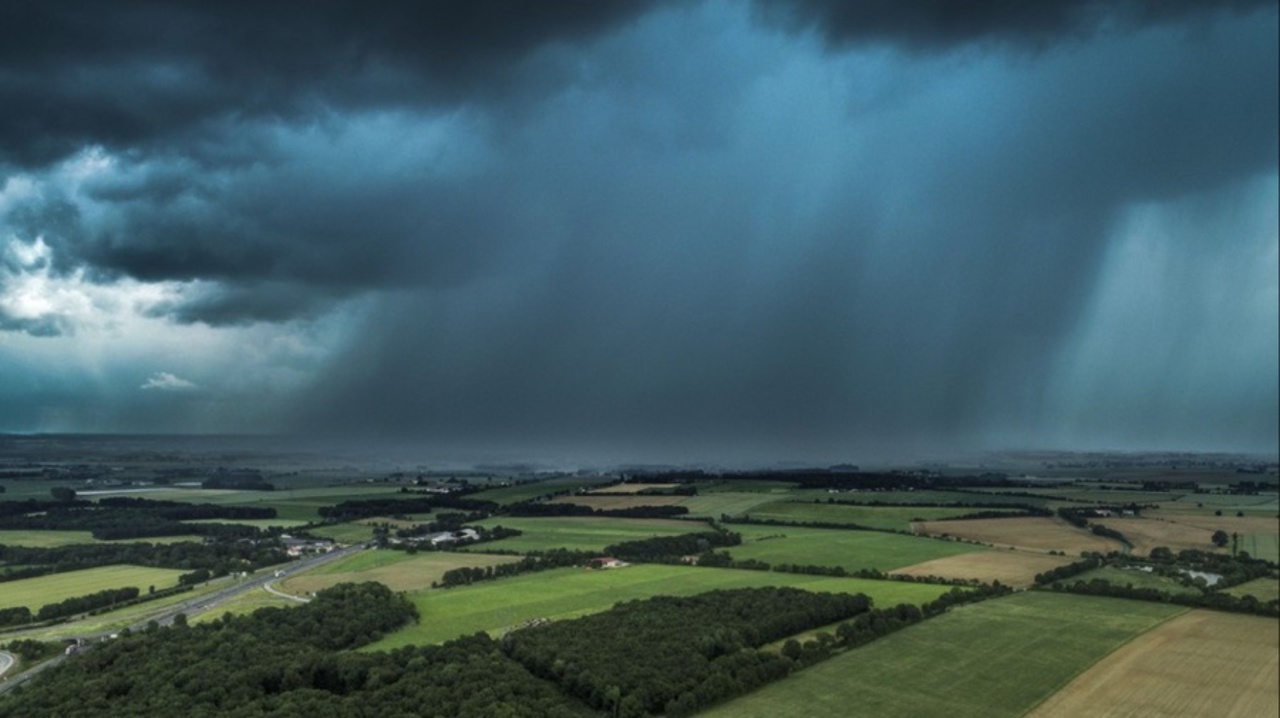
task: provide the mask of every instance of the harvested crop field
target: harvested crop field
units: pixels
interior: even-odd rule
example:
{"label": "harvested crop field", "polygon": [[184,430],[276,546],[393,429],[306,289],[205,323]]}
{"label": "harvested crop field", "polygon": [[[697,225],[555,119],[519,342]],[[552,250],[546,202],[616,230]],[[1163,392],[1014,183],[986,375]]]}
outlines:
{"label": "harvested crop field", "polygon": [[1120,542],[1095,535],[1086,530],[1078,529],[1059,519],[1047,517],[1013,517],[998,519],[979,519],[955,521],[930,521],[913,523],[913,528],[919,533],[950,536],[1000,546],[1009,546],[1036,551],[1061,551],[1072,557],[1086,551],[1107,552],[1123,548]]}
{"label": "harvested crop field", "polygon": [[1024,587],[1032,585],[1035,575],[1072,562],[1070,557],[1020,551],[987,551],[978,553],[969,553],[927,561],[889,572],[893,574],[919,577],[934,576],[952,579],[975,579],[985,582],[998,581],[1002,584],[1015,587]]}
{"label": "harvested crop field", "polygon": [[1109,518],[1095,522],[1120,532],[1132,543],[1134,552],[1141,555],[1149,554],[1152,549],[1158,547],[1167,547],[1175,552],[1185,549],[1208,551],[1218,550],[1211,540],[1213,531],[1178,521],[1152,518]]}
{"label": "harvested crop field", "polygon": [[1280,716],[1280,624],[1275,619],[1205,611],[1190,611],[1143,635],[1103,659],[1028,715],[1032,718],[1114,718],[1143,715],[1189,718],[1208,715],[1217,718],[1246,718]]}
{"label": "harvested crop field", "polygon": [[679,504],[688,497],[671,495],[639,495],[628,494],[624,495],[580,495],[559,497],[548,503],[566,503],[587,506],[597,510],[612,510],[632,508],[644,506],[663,506]]}

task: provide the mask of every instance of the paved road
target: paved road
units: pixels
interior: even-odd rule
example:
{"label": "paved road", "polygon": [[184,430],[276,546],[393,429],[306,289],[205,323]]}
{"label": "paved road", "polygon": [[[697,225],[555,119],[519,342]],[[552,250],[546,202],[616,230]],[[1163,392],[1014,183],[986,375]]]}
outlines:
{"label": "paved road", "polygon": [[16,657],[12,654],[5,652],[0,652],[0,676],[2,676],[16,664]]}
{"label": "paved road", "polygon": [[[161,613],[152,615],[147,619],[129,627],[133,631],[144,630],[152,620],[162,625],[171,625],[178,614],[202,613],[213,609],[218,605],[244,593],[265,586],[272,581],[334,561],[365,549],[365,545],[357,545],[297,561],[275,568],[269,568],[262,571],[261,575],[230,585],[211,594],[206,594],[167,608]],[[12,689],[66,659],[67,655],[60,655],[0,682],[0,695]],[[89,650],[95,642],[114,633],[113,631],[101,631],[85,634],[79,637],[86,643],[81,650]],[[8,669],[0,658],[0,674]]]}

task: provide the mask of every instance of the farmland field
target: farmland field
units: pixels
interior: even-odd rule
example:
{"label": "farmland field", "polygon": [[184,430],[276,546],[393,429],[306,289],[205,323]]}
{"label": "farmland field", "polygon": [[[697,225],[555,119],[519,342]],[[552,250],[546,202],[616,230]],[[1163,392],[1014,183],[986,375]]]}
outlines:
{"label": "farmland field", "polygon": [[672,495],[640,495],[636,494],[614,495],[592,495],[573,495],[554,498],[550,503],[565,503],[588,506],[596,510],[612,510],[632,508],[642,506],[664,506],[680,504],[687,497]]}
{"label": "farmland field", "polygon": [[1232,595],[1239,596],[1251,595],[1261,602],[1265,602],[1280,599],[1280,579],[1263,577],[1226,589],[1222,592]]}
{"label": "farmland field", "polygon": [[378,581],[395,591],[417,591],[430,588],[432,583],[439,580],[446,570],[467,566],[485,567],[516,561],[519,557],[478,553],[426,552],[411,555],[398,551],[383,550],[362,552],[323,566],[318,570],[291,577],[277,584],[281,591],[296,595],[305,595],[344,582]]}
{"label": "farmland field", "polygon": [[596,493],[603,492],[608,493],[635,494],[647,490],[667,490],[676,488],[680,484],[666,483],[624,483],[592,489],[590,493]]}
{"label": "farmland field", "polygon": [[1034,583],[1035,575],[1071,562],[1071,558],[1031,552],[1003,550],[969,553],[926,561],[894,570],[893,574],[922,577],[933,576],[957,579],[974,579],[985,582],[998,581],[1006,586],[1025,587]]}
{"label": "farmland field", "polygon": [[1280,537],[1275,534],[1251,534],[1240,536],[1240,550],[1248,552],[1250,556],[1267,560],[1275,563],[1280,562]]}
{"label": "farmland field", "polygon": [[477,524],[489,527],[498,525],[521,530],[523,535],[475,546],[474,550],[482,552],[490,548],[521,552],[562,548],[589,551],[601,551],[610,544],[648,538],[661,535],[676,535],[708,530],[708,526],[704,522],[655,519],[623,519],[603,517],[565,517],[543,518],[500,517],[483,520]]}
{"label": "farmland field", "polygon": [[318,537],[327,538],[340,543],[353,544],[372,540],[373,527],[365,522],[348,522],[346,523],[330,524],[308,528],[307,532]]}
{"label": "farmland field", "polygon": [[1204,611],[1193,611],[1176,618],[1143,635],[1103,659],[1028,715],[1032,718],[1116,718],[1139,715],[1157,715],[1172,718],[1193,718],[1212,715],[1216,718],[1245,718],[1280,715],[1280,626],[1275,619]]}
{"label": "farmland field", "polygon": [[504,487],[489,489],[468,495],[471,498],[505,504],[515,503],[563,491],[574,491],[595,486],[612,480],[601,477],[558,477],[549,479],[523,482]]}
{"label": "farmland field", "polygon": [[1201,494],[1187,493],[1175,503],[1167,507],[1171,510],[1207,510],[1209,514],[1214,510],[1221,510],[1226,514],[1233,515],[1238,511],[1244,512],[1246,516],[1261,516],[1274,518],[1280,509],[1280,498],[1275,493],[1251,495],[1213,494]]}
{"label": "farmland field", "polygon": [[1060,520],[1047,517],[1014,517],[998,519],[982,519],[958,521],[922,522],[916,525],[918,532],[935,535],[946,535],[1001,546],[1013,546],[1026,549],[1044,551],[1057,550],[1073,556],[1085,551],[1107,552],[1121,549],[1122,545],[1117,541],[1097,536],[1085,530],[1078,529]]}
{"label": "farmland field", "polygon": [[310,523],[299,519],[289,519],[273,518],[271,519],[205,519],[184,521],[184,523],[197,524],[231,524],[249,526],[261,529],[280,528],[292,528]]}
{"label": "farmland field", "polygon": [[702,493],[698,495],[684,498],[679,505],[686,507],[691,515],[718,518],[723,514],[734,516],[746,513],[758,506],[776,501],[776,496],[766,492],[747,492],[723,491]]}
{"label": "farmland field", "polygon": [[779,501],[756,507],[748,513],[754,519],[796,522],[815,522],[839,524],[852,524],[881,529],[910,530],[912,522],[917,519],[934,520],[964,515],[979,510],[966,507],[947,508],[943,507],[920,507],[906,506],[874,507],[834,503],[805,503],[785,501]]}
{"label": "farmland field", "polygon": [[[799,500],[827,499],[832,498],[837,502],[860,504],[944,504],[949,503],[960,504],[973,503],[1020,504],[1043,506],[1050,502],[1047,498],[1010,495],[1004,495],[996,493],[980,493],[975,491],[923,490],[855,491],[843,491],[833,494],[824,490],[812,489],[796,490],[791,496]],[[977,511],[986,509],[965,507],[967,511]]]}
{"label": "farmland field", "polygon": [[887,718],[1011,718],[1022,715],[1070,681],[1074,676],[1135,636],[1186,610],[1180,607],[1104,598],[1033,592],[1025,592],[957,609],[826,661],[698,715],[708,718],[768,718],[803,715],[807,718],[841,718],[850,715],[850,706],[857,706],[857,714]]}
{"label": "farmland field", "polygon": [[575,568],[556,569],[452,589],[438,589],[411,594],[421,614],[420,623],[392,634],[370,646],[366,650],[385,650],[411,644],[436,643],[479,631],[501,632],[533,618],[564,619],[607,610],[619,601],[646,598],[657,595],[692,595],[717,589],[769,586],[792,586],[808,590],[868,594],[878,606],[891,606],[901,603],[923,604],[950,590],[949,586],[802,575],[773,572],[657,565],[636,565],[620,569],[594,570]]}
{"label": "farmland field", "polygon": [[151,585],[161,590],[178,584],[178,577],[186,571],[123,565],[114,565],[66,572],[2,583],[3,589],[0,593],[0,609],[25,606],[34,611],[44,605],[108,589],[136,587],[145,594]]}
{"label": "farmland field", "polygon": [[943,557],[989,551],[985,548],[970,544],[881,532],[742,524],[734,524],[730,528],[743,536],[743,544],[726,549],[736,559],[754,559],[776,564],[840,566],[850,571],[867,568],[887,571]]}
{"label": "farmland field", "polygon": [[20,546],[36,548],[50,548],[77,544],[144,543],[169,544],[190,541],[200,541],[201,537],[193,535],[183,536],[155,537],[106,541],[94,539],[90,531],[35,530],[0,530],[0,545]]}
{"label": "farmland field", "polygon": [[1070,578],[1064,583],[1073,583],[1077,581],[1088,582],[1095,579],[1104,580],[1114,585],[1122,586],[1131,585],[1137,589],[1152,589],[1177,594],[1200,594],[1199,590],[1184,585],[1177,580],[1173,578],[1139,570],[1127,569],[1111,566],[1103,566]]}
{"label": "farmland field", "polygon": [[1110,528],[1119,531],[1130,541],[1136,554],[1146,555],[1154,548],[1164,546],[1176,552],[1185,549],[1193,549],[1205,551],[1220,550],[1211,542],[1212,530],[1181,522],[1152,518],[1106,518],[1095,522]]}

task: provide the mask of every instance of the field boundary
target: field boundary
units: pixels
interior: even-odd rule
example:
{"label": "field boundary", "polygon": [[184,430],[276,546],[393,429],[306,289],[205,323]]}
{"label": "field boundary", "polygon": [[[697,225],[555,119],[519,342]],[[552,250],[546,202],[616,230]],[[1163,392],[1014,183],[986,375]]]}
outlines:
{"label": "field boundary", "polygon": [[1020,715],[1025,716],[1030,715],[1046,702],[1052,698],[1081,676],[1110,656],[1141,637],[1157,629],[1176,618],[1184,615],[1194,609],[1187,607],[1182,610],[1160,620],[1146,629],[1130,637],[1087,665],[1080,668],[1077,672],[1066,679]]}

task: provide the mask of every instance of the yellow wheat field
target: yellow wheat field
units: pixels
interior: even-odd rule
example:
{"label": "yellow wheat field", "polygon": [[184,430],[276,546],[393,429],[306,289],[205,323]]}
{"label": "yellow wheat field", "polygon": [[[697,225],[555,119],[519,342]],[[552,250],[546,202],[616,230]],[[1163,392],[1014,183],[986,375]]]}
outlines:
{"label": "yellow wheat field", "polygon": [[1191,611],[1163,624],[1110,654],[1027,715],[1031,718],[1124,718],[1135,716],[1158,716],[1162,718],[1274,718],[1280,714],[1280,622],[1269,618],[1205,611]]}
{"label": "yellow wheat field", "polygon": [[1086,530],[1076,528],[1059,519],[1047,517],[1014,517],[1010,518],[918,522],[912,524],[916,532],[934,535],[945,535],[1000,546],[1011,546],[1036,551],[1061,551],[1071,556],[1076,556],[1085,551],[1109,552],[1122,548],[1120,542],[1095,535]]}

